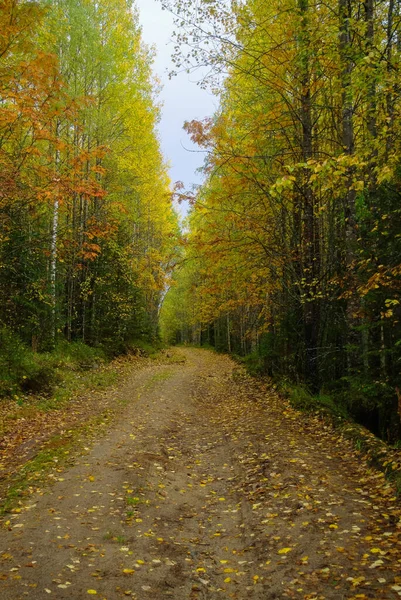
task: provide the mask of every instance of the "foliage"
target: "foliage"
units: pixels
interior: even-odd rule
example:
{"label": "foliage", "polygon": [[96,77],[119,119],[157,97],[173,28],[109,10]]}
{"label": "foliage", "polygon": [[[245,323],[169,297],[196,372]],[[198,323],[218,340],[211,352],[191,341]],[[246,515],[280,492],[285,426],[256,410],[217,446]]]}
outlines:
{"label": "foliage", "polygon": [[57,380],[54,369],[45,357],[36,355],[28,348],[23,343],[16,334],[4,327],[0,331],[0,395],[15,395],[19,392],[23,391],[48,392],[51,387]]}
{"label": "foliage", "polygon": [[18,336],[9,329],[3,327],[0,331],[0,395],[13,396],[20,399],[22,394],[36,393],[50,395],[56,392],[56,388],[62,383],[65,388],[65,380],[69,377],[68,372],[87,370],[98,367],[105,362],[105,353],[100,349],[90,347],[80,342],[69,343],[65,342],[60,343],[52,353],[36,353],[24,344]]}
{"label": "foliage", "polygon": [[[90,364],[98,359],[89,356],[87,346],[104,347],[109,354],[117,354],[132,338],[157,339],[158,315],[163,293],[175,260],[179,231],[177,217],[172,206],[172,192],[156,131],[159,114],[156,96],[158,85],[151,74],[152,52],[142,43],[136,8],[124,0],[103,1],[63,0],[41,3],[7,0],[0,7],[0,258],[0,322],[35,352],[63,349],[65,360],[75,360],[82,350],[82,363]],[[35,364],[48,359],[32,357]],[[59,343],[64,340],[74,344],[70,347]],[[18,350],[17,354],[27,356],[26,351]]]}
{"label": "foliage", "polygon": [[177,272],[177,283],[164,302],[169,340],[212,343],[216,348],[239,354],[268,373],[306,386],[313,395],[339,381],[343,395],[333,396],[337,405],[347,405],[355,416],[385,438],[393,441],[401,436],[401,416],[395,389],[401,387],[400,372],[400,174],[400,32],[399,4],[391,2],[329,2],[325,4],[311,0],[224,2],[220,12],[218,2],[161,1],[177,15],[176,62],[190,69],[207,63],[220,83],[220,106],[213,118],[185,124],[189,135],[206,152],[205,181],[198,194],[189,217],[189,232],[182,269]]}

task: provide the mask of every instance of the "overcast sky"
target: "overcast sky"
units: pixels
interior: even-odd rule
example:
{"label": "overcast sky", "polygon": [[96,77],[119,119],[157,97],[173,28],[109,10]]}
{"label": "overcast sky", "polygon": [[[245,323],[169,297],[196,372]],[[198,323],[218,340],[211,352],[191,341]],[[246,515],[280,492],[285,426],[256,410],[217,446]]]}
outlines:
{"label": "overcast sky", "polygon": [[168,73],[173,67],[171,60],[173,45],[172,41],[173,21],[171,14],[161,9],[160,1],[154,0],[135,0],[140,14],[140,20],[143,30],[143,38],[146,43],[156,47],[157,54],[153,69],[161,80],[163,87],[161,98],[163,104],[161,121],[159,127],[162,149],[165,156],[171,165],[170,174],[172,181],[182,181],[189,190],[193,184],[200,183],[201,177],[195,170],[203,164],[204,154],[200,152],[198,147],[192,145],[190,140],[183,128],[183,124],[185,120],[200,119],[212,115],[216,107],[216,98],[211,93],[201,89],[196,84],[196,75],[189,75],[182,73],[169,80]]}

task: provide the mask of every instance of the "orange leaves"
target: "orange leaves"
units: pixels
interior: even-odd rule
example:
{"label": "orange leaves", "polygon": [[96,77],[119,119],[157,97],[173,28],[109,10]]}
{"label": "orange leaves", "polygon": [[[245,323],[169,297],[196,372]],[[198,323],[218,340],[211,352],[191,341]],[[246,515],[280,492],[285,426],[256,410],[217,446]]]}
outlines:
{"label": "orange leaves", "polygon": [[195,143],[201,146],[208,146],[212,139],[210,135],[211,131],[212,123],[212,118],[207,118],[202,121],[194,120],[188,122],[187,120],[184,124],[184,128],[190,136],[191,140]]}
{"label": "orange leaves", "polygon": [[97,244],[87,243],[83,243],[82,249],[80,253],[80,254],[84,260],[87,260],[92,261],[96,259],[100,253],[101,251],[101,246]]}

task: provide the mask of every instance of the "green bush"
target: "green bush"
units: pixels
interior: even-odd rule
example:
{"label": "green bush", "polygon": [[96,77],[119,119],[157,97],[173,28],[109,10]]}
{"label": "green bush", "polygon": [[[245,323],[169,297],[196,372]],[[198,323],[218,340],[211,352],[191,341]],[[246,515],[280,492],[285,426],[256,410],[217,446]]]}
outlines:
{"label": "green bush", "polygon": [[36,353],[26,346],[16,334],[6,327],[1,327],[0,332],[0,397],[15,395],[21,393],[33,393],[50,394],[63,377],[62,371],[89,370],[105,362],[105,354],[101,349],[90,347],[81,342],[60,342],[53,352],[43,353]]}
{"label": "green bush", "polygon": [[76,341],[72,342],[63,341],[58,343],[54,352],[50,354],[50,356],[56,366],[73,369],[91,369],[97,365],[105,362],[106,358],[105,352],[100,348],[95,348],[87,345],[82,342]]}
{"label": "green bush", "polygon": [[5,327],[0,329],[0,396],[12,395],[21,391],[32,392],[30,391],[38,392],[49,391],[55,381],[55,373],[52,365],[47,357],[38,355],[34,353],[22,342],[18,336]]}
{"label": "green bush", "polygon": [[263,374],[265,370],[265,361],[263,357],[256,351],[243,357],[238,356],[234,356],[235,359],[242,364],[243,364],[247,372],[252,376],[257,376]]}
{"label": "green bush", "polygon": [[338,417],[345,418],[349,417],[349,414],[341,399],[341,398],[326,394],[312,395],[305,385],[292,385],[287,382],[282,382],[279,387],[280,392],[284,394],[289,400],[291,405],[296,409],[307,412],[322,411]]}

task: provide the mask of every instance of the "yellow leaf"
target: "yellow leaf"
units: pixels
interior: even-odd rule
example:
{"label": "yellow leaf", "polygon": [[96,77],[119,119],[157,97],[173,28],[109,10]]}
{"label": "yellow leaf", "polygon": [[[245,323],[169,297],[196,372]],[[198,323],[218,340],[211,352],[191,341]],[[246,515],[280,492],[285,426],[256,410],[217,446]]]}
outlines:
{"label": "yellow leaf", "polygon": [[88,589],[87,592],[88,594],[92,595],[96,595],[97,593],[97,591],[92,589]]}
{"label": "yellow leaf", "polygon": [[224,583],[230,583],[231,582],[231,578],[229,577],[227,577],[224,581]]}
{"label": "yellow leaf", "polygon": [[143,565],[145,564],[145,561],[139,559],[135,561],[138,563],[136,564]]}
{"label": "yellow leaf", "polygon": [[279,554],[286,554],[292,550],[292,548],[283,548],[278,551]]}
{"label": "yellow leaf", "polygon": [[123,569],[123,573],[126,574],[131,574],[135,573],[135,570],[133,569],[125,568],[127,569]]}
{"label": "yellow leaf", "polygon": [[91,481],[91,482],[95,481],[95,477],[91,475],[91,476],[88,477],[89,481]]}
{"label": "yellow leaf", "polygon": [[235,571],[235,569],[231,568],[225,568],[224,571],[224,573],[234,573]]}
{"label": "yellow leaf", "polygon": [[370,551],[372,553],[379,553],[382,551],[378,548],[371,548]]}

